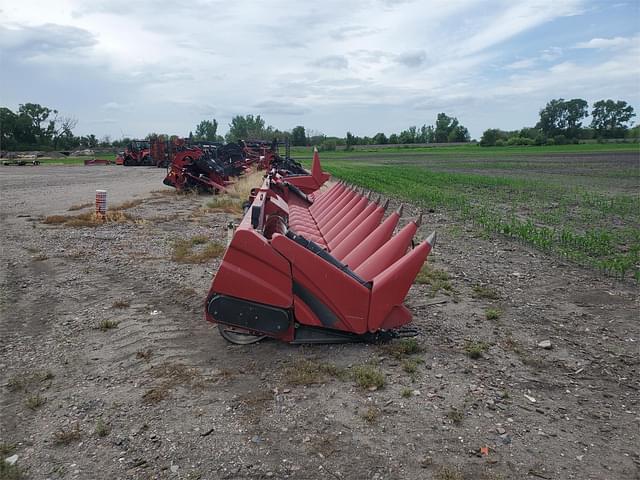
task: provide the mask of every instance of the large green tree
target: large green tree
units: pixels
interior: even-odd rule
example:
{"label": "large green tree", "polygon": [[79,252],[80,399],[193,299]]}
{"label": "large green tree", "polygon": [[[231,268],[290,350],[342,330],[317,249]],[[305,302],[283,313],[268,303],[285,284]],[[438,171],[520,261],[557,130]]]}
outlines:
{"label": "large green tree", "polygon": [[437,143],[460,142],[464,142],[469,141],[470,137],[467,128],[460,124],[457,118],[453,117],[450,117],[444,113],[439,113],[437,117],[434,133],[434,139]]}
{"label": "large green tree", "polygon": [[221,137],[217,135],[218,123],[216,119],[210,120],[203,120],[196,126],[195,135],[194,139],[202,141],[218,141]]}
{"label": "large green tree", "polygon": [[238,115],[233,117],[229,127],[229,131],[226,136],[226,140],[229,142],[234,142],[240,140],[270,140],[276,133],[272,126],[267,127],[264,119],[259,115],[248,115],[244,116]]}
{"label": "large green tree", "polygon": [[598,136],[606,138],[623,138],[629,127],[628,123],[635,115],[633,107],[625,101],[608,99],[595,102],[591,113],[592,117],[591,127],[596,131]]}
{"label": "large green tree", "polygon": [[558,99],[552,99],[540,112],[540,119],[536,127],[540,129],[546,136],[551,137],[558,135],[563,135],[568,138],[576,138],[582,126],[582,120],[588,116],[588,104],[585,100],[577,98],[565,101],[562,97]]}
{"label": "large green tree", "polygon": [[297,126],[291,131],[292,146],[306,146],[307,142],[306,134],[304,126]]}

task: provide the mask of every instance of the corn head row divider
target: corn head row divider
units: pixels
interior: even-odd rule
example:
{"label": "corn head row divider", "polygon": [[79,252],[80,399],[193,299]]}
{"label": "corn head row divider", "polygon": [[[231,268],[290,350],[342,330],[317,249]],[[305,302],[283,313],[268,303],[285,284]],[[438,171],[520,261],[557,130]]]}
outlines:
{"label": "corn head row divider", "polygon": [[335,343],[382,340],[398,334],[412,319],[411,313],[402,303],[435,242],[435,232],[412,249],[413,238],[421,222],[420,216],[394,234],[402,213],[402,208],[385,216],[387,204],[383,205],[341,181],[321,190],[330,175],[323,171],[316,149],[311,172],[287,169],[274,162],[260,186],[251,191],[250,204],[233,236],[213,281],[205,303],[205,320],[218,324],[221,335],[232,343],[247,344],[269,337],[292,343]]}

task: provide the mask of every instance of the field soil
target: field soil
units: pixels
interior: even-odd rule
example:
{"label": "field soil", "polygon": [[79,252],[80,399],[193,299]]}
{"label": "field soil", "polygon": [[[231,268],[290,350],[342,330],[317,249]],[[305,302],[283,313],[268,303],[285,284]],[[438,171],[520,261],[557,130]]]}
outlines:
{"label": "field soil", "polygon": [[[212,197],[177,195],[161,183],[164,171],[150,167],[1,167],[0,172],[1,258],[0,335],[0,444],[3,458],[12,458],[24,478],[43,479],[252,479],[275,478],[310,479],[637,479],[640,473],[640,404],[638,291],[636,283],[616,281],[500,237],[490,237],[438,210],[426,214],[418,235],[422,239],[435,229],[439,240],[429,260],[440,282],[413,285],[406,303],[413,313],[418,349],[400,348],[410,343],[293,346],[271,340],[248,346],[229,345],[203,317],[203,302],[220,261],[218,257],[199,264],[175,262],[175,241],[204,237],[224,246],[229,222],[238,222],[239,216],[203,208]],[[42,222],[47,215],[79,215],[90,211],[96,189],[107,189],[110,205],[127,202],[126,217],[97,227]],[[352,374],[361,365],[382,372],[385,384],[376,389],[359,387]],[[418,213],[409,205],[403,224]]]}

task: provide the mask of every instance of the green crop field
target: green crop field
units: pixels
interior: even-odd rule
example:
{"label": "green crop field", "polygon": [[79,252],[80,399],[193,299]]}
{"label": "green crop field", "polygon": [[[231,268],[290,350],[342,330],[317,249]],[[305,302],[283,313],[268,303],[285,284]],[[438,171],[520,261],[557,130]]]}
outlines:
{"label": "green crop field", "polygon": [[[458,220],[472,222],[487,233],[503,235],[580,264],[621,278],[633,277],[640,282],[640,154],[637,145],[603,145],[594,144],[557,147],[526,147],[504,148],[456,147],[432,149],[423,152],[391,150],[339,152],[322,153],[323,167],[337,177],[357,185],[412,202],[426,209],[445,210]],[[308,164],[309,156],[302,155],[304,163]],[[473,155],[460,155],[469,151]]]}

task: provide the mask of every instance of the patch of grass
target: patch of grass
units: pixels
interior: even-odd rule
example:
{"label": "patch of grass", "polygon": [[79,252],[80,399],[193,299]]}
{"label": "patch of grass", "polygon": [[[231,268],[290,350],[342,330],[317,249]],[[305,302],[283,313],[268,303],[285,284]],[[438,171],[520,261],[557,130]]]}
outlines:
{"label": "patch of grass", "polygon": [[429,263],[425,263],[416,277],[413,283],[422,284],[426,284],[431,286],[431,290],[432,296],[441,291],[443,291],[447,294],[453,292],[453,287],[450,281],[450,277],[447,272],[433,268]]}
{"label": "patch of grass", "polygon": [[17,447],[17,444],[13,443],[3,442],[4,443],[0,443],[0,457],[2,457],[11,456],[15,451]]}
{"label": "patch of grass", "polygon": [[4,459],[0,459],[0,480],[21,480],[25,478],[20,468],[16,465],[10,465],[9,463],[5,462]]}
{"label": "patch of grass", "polygon": [[68,429],[60,429],[54,433],[54,442],[59,445],[67,445],[71,443],[80,439],[82,435],[79,424],[76,423],[74,426]]}
{"label": "patch of grass", "polygon": [[90,207],[94,205],[92,202],[86,202],[88,203],[76,204],[72,205],[68,210],[69,211],[75,211]]}
{"label": "patch of grass", "polygon": [[464,480],[464,476],[458,468],[449,466],[444,466],[436,473],[435,480]]}
{"label": "patch of grass", "polygon": [[113,310],[114,309],[124,309],[129,308],[130,304],[130,301],[125,299],[119,299],[121,300],[116,300],[112,305]]}
{"label": "patch of grass", "polygon": [[354,367],[353,374],[354,379],[357,385],[363,388],[370,389],[376,388],[376,389],[384,387],[385,381],[385,377],[382,371],[373,365],[364,364]]}
{"label": "patch of grass", "polygon": [[410,355],[416,354],[421,352],[422,350],[421,346],[415,338],[411,337],[412,338],[404,338],[400,340],[387,345],[383,345],[383,350],[392,356],[397,359]]}
{"label": "patch of grass", "polygon": [[56,215],[48,216],[43,219],[43,224],[62,225],[70,227],[94,227],[108,223],[119,223],[134,222],[137,220],[130,215],[120,210],[111,209],[107,211],[106,215],[103,217],[98,215],[94,212],[88,212],[77,215]]}
{"label": "patch of grass", "polygon": [[146,360],[144,361],[149,361],[152,355],[152,351],[150,348],[146,350],[141,350],[137,352],[136,353],[136,358]]}
{"label": "patch of grass", "polygon": [[346,370],[334,364],[305,359],[300,359],[285,370],[285,380],[288,384],[295,385],[306,385],[317,384],[325,382],[328,376],[344,380],[347,376]]}
{"label": "patch of grass", "polygon": [[126,201],[120,204],[116,205],[115,205],[111,208],[114,210],[124,210],[128,209],[133,208],[142,204],[145,201],[142,199],[134,199],[132,200]]}
{"label": "patch of grass", "polygon": [[242,204],[246,199],[238,198],[240,197],[235,198],[227,194],[222,194],[214,196],[214,197],[206,203],[205,210],[209,212],[221,212],[239,214],[243,212]]}
{"label": "patch of grass", "polygon": [[101,418],[99,418],[96,423],[95,432],[96,435],[100,437],[104,437],[108,435],[110,433],[111,429],[109,425]]}
{"label": "patch of grass", "polygon": [[30,387],[52,379],[54,375],[51,371],[47,370],[39,370],[41,371],[29,372],[22,374],[16,374],[8,379],[7,386],[10,391],[27,391]]}
{"label": "patch of grass", "polygon": [[377,421],[381,413],[379,409],[371,406],[363,413],[362,413],[361,417],[368,423],[373,423]]}
{"label": "patch of grass", "polygon": [[25,400],[25,405],[30,409],[35,411],[36,410],[46,403],[46,398],[41,396],[40,394],[36,394],[34,395],[28,396]]}
{"label": "patch of grass", "polygon": [[194,386],[196,380],[200,377],[200,373],[198,369],[182,364],[177,364],[166,363],[151,368],[149,372],[151,376],[163,380],[160,384],[147,390],[142,397],[143,403],[153,404],[158,403],[168,397],[172,389],[179,385],[189,385]]}
{"label": "patch of grass", "polygon": [[503,312],[499,309],[495,308],[488,308],[485,312],[486,319],[489,320],[495,320],[499,319],[502,313]]}
{"label": "patch of grass", "polygon": [[104,319],[98,324],[98,328],[103,331],[105,331],[117,328],[119,324],[119,322],[114,320]]}
{"label": "patch of grass", "polygon": [[405,387],[400,392],[402,398],[408,398],[412,396],[413,392],[411,388]]}
{"label": "patch of grass", "polygon": [[478,359],[482,357],[484,352],[486,352],[489,347],[488,343],[477,341],[467,341],[464,348],[465,353],[472,359]]}
{"label": "patch of grass", "polygon": [[490,299],[492,300],[499,299],[499,295],[496,290],[490,287],[479,285],[474,285],[473,290],[472,297],[479,299]]}
{"label": "patch of grass", "polygon": [[[191,264],[203,263],[211,259],[222,256],[227,247],[216,242],[210,242],[204,235],[197,235],[188,239],[182,239],[174,241],[172,252],[172,260],[179,263],[193,263]],[[194,249],[197,245],[200,248]]]}
{"label": "patch of grass", "polygon": [[143,394],[142,399],[143,403],[154,404],[158,403],[168,397],[169,391],[166,386],[160,386],[149,389]]}
{"label": "patch of grass", "polygon": [[416,359],[406,359],[402,361],[402,367],[405,372],[413,375],[417,372],[419,363]]}
{"label": "patch of grass", "polygon": [[455,408],[451,408],[447,413],[446,415],[454,424],[459,425],[463,422],[464,418],[464,413],[461,411]]}

